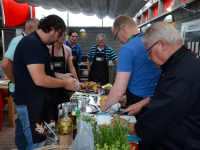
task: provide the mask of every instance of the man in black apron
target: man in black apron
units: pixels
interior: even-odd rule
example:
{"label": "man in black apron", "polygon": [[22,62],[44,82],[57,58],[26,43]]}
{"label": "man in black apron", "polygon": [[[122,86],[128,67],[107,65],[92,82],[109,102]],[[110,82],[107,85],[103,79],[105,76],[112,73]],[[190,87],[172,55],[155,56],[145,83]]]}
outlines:
{"label": "man in black apron", "polygon": [[[64,44],[70,47],[72,51],[72,58],[74,67],[75,67],[78,78],[79,80],[79,74],[78,63],[80,63],[80,59],[82,58],[82,49],[76,42],[79,35],[79,32],[75,29],[70,29],[68,33],[68,41],[64,42]],[[67,73],[69,73],[70,72],[67,64],[66,69]]]}
{"label": "man in black apron", "polygon": [[20,120],[22,124],[24,133],[26,137],[28,144],[27,149],[34,149],[43,146],[44,141],[46,138],[45,134],[46,132],[46,128],[44,124],[44,121],[48,123],[51,127],[55,126],[55,118],[58,116],[54,116],[54,111],[56,111],[53,106],[56,101],[56,92],[55,88],[62,87],[71,90],[75,90],[79,88],[79,87],[75,85],[73,78],[67,78],[67,76],[63,74],[58,73],[54,73],[53,65],[50,61],[48,50],[46,46],[52,44],[58,40],[66,30],[66,26],[63,20],[59,17],[55,15],[50,15],[40,20],[38,30],[23,38],[19,43],[16,49],[14,57],[13,66],[14,78],[16,87],[15,88],[15,97],[14,101],[16,104],[16,111]]}
{"label": "man in black apron", "polygon": [[[25,31],[20,35],[12,39],[11,43],[9,45],[8,49],[5,54],[3,60],[2,58],[1,67],[3,68],[4,72],[8,78],[11,82],[9,87],[9,91],[12,97],[14,98],[14,90],[15,90],[13,70],[13,59],[15,50],[19,42],[23,37],[28,35],[34,31],[37,30],[39,22],[39,20],[35,18],[31,18],[27,20],[25,26]],[[15,143],[18,149],[22,150],[26,150],[27,146],[26,138],[23,132],[23,127],[20,121],[18,117],[16,121],[15,136]],[[9,94],[8,95],[9,97]]]}
{"label": "man in black apron", "polygon": [[[101,111],[105,111],[109,108],[114,104],[120,101],[126,91],[126,102],[127,106],[134,104],[151,95],[155,92],[156,86],[161,73],[161,72],[153,62],[148,59],[148,55],[146,53],[146,48],[144,44],[141,39],[142,33],[140,33],[133,19],[130,17],[124,15],[120,15],[115,19],[113,26],[113,31],[114,39],[119,41],[120,43],[125,44],[121,48],[118,55],[119,58],[117,68],[117,73],[114,86],[110,92],[106,102],[101,105]],[[140,150],[150,150],[150,145],[146,143],[140,142],[139,146]]]}
{"label": "man in black apron", "polygon": [[[115,60],[117,64],[117,57],[115,53],[109,46],[105,45],[106,37],[104,34],[98,34],[96,39],[97,41],[97,45],[94,45],[90,50],[87,57],[87,66],[89,73],[89,81],[98,82],[102,83],[101,84],[101,85],[105,85],[105,84],[109,83],[109,79],[108,62],[110,60]],[[90,69],[90,64],[92,60],[92,65]]]}

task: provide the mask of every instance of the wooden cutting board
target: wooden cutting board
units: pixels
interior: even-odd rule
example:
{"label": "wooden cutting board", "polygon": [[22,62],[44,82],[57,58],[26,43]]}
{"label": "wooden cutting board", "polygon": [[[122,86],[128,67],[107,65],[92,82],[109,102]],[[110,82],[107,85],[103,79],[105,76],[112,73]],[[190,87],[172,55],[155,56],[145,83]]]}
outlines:
{"label": "wooden cutting board", "polygon": [[7,81],[6,81],[0,84],[3,86],[8,86],[8,84],[9,80]]}

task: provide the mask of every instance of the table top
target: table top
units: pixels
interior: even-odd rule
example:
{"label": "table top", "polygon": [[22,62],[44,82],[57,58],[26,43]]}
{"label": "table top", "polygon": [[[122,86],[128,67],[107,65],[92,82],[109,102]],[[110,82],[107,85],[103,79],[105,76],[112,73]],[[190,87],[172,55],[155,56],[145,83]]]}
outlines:
{"label": "table top", "polygon": [[[8,91],[8,87],[9,89],[8,84],[6,85],[1,85],[0,83],[0,90],[7,91]],[[10,80],[6,79],[0,78],[0,81],[7,81],[8,82]]]}

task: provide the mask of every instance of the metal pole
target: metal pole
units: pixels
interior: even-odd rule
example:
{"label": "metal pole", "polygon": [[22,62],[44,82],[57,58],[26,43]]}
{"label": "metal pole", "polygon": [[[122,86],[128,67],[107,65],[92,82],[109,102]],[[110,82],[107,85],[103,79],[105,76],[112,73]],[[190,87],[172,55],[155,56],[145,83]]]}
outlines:
{"label": "metal pole", "polygon": [[4,38],[5,40],[4,34],[4,30],[2,30],[2,41],[3,53],[3,57],[5,53],[5,42]]}
{"label": "metal pole", "polygon": [[28,6],[30,7],[30,18],[34,17],[33,16],[32,11],[32,6]]}
{"label": "metal pole", "polygon": [[67,10],[67,27],[69,27],[69,12]]}
{"label": "metal pole", "polygon": [[103,18],[102,20],[102,28],[103,26]]}

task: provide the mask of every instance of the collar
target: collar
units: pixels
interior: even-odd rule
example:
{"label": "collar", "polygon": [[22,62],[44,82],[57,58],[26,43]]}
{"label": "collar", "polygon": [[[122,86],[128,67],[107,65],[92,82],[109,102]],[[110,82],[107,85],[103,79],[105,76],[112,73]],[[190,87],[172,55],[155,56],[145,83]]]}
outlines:
{"label": "collar", "polygon": [[24,33],[26,32],[21,33],[25,36],[28,36]]}
{"label": "collar", "polygon": [[77,46],[76,42],[74,47],[71,47],[70,43],[67,41],[68,45],[66,46],[69,46],[71,48],[76,48]]}
{"label": "collar", "polygon": [[125,42],[127,43],[137,36],[138,35],[142,33],[137,33],[139,34],[134,34]]}
{"label": "collar", "polygon": [[163,74],[169,70],[177,61],[179,56],[181,56],[184,52],[189,51],[184,45],[182,47],[178,49],[175,53],[170,56],[165,63],[161,66],[162,71],[162,75]]}
{"label": "collar", "polygon": [[[98,50],[100,52],[98,48],[98,45],[96,45],[96,50]],[[104,51],[105,47],[107,46],[105,45],[103,49],[100,51]]]}
{"label": "collar", "polygon": [[41,41],[41,39],[36,31],[32,32],[32,34],[34,34],[37,39],[41,42],[48,52],[49,50],[46,44]]}

